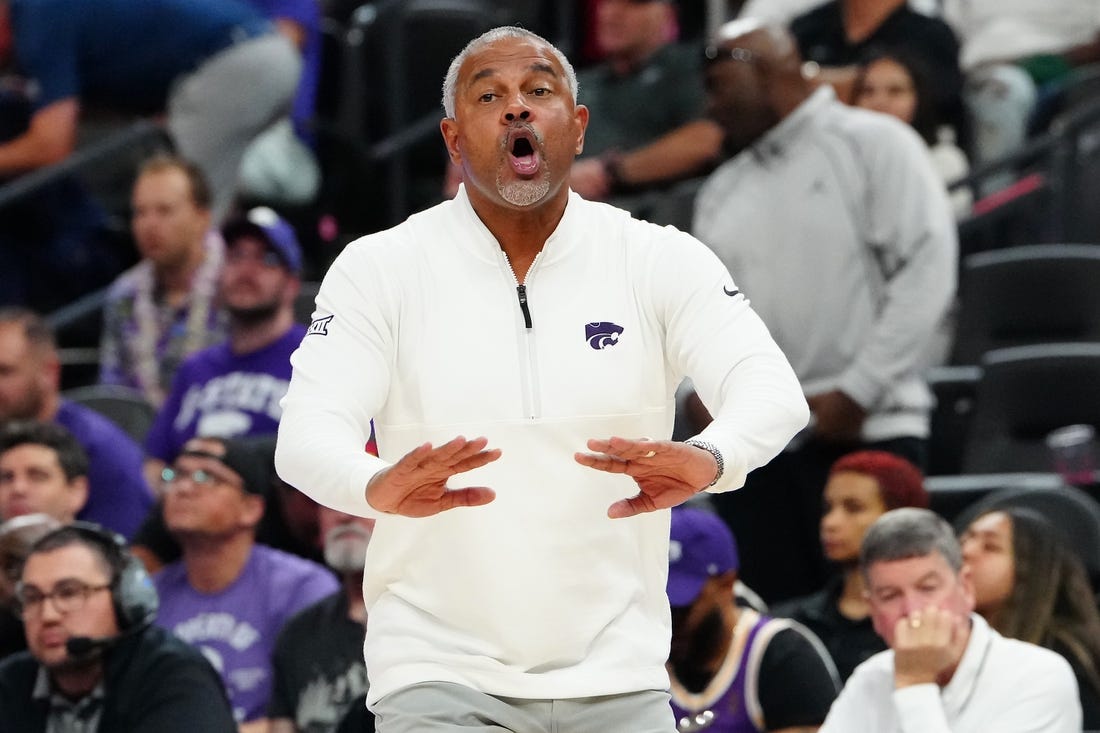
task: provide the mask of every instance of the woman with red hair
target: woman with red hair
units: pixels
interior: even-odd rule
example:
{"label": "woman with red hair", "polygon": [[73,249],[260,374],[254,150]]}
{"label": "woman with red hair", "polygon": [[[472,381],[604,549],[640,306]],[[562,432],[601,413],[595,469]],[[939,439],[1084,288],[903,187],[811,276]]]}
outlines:
{"label": "woman with red hair", "polygon": [[771,610],[772,615],[793,618],[811,629],[822,641],[832,656],[842,680],[846,680],[858,664],[887,647],[872,627],[864,591],[864,581],[859,569],[859,550],[865,532],[876,519],[889,510],[901,507],[928,508],[929,496],[923,485],[923,473],[906,459],[884,451],[865,450],[844,455],[832,465],[823,494],[823,512],[820,524],[820,536],[825,556],[842,570],[822,590],[814,594],[780,604]]}

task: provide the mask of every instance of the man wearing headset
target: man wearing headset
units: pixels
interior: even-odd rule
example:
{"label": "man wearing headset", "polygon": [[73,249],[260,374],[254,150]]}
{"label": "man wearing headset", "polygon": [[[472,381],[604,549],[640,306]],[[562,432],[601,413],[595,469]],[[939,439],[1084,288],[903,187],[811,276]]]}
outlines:
{"label": "man wearing headset", "polygon": [[220,678],[199,652],[151,623],[157,611],[157,595],[142,566],[126,551],[124,539],[93,524],[78,522],[54,530],[35,543],[26,559],[15,594],[25,626],[29,651],[16,654],[0,663],[0,720],[5,733],[75,732],[182,733],[193,731],[234,733],[236,728]]}

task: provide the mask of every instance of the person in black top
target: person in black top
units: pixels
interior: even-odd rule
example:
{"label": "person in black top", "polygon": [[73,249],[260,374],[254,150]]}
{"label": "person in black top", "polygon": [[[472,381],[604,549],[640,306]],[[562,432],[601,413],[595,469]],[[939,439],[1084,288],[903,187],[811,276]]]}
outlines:
{"label": "person in black top", "polygon": [[825,557],[838,566],[841,572],[830,579],[824,589],[814,594],[777,604],[770,609],[774,616],[794,619],[813,631],[829,651],[842,680],[846,681],[858,665],[875,654],[886,649],[886,644],[873,628],[862,574],[859,569],[859,551],[864,535],[873,522],[888,510],[901,507],[929,507],[929,496],[923,485],[923,475],[912,463],[894,454],[876,450],[863,450],[844,455],[832,465],[823,494],[823,513],[820,526],[821,541]]}
{"label": "person in black top", "polygon": [[157,609],[157,594],[140,563],[127,552],[124,539],[94,524],[77,522],[50,532],[33,545],[24,565],[15,594],[25,626],[28,649],[0,662],[0,719],[4,733],[42,733],[61,730],[85,733],[236,733],[237,729],[220,678],[202,654],[167,632],[151,625]]}
{"label": "person in black top", "polygon": [[963,110],[961,101],[962,75],[959,65],[959,43],[952,29],[943,21],[912,10],[905,0],[831,0],[791,20],[790,31],[795,37],[804,61],[818,64],[820,80],[832,84],[843,101],[850,102],[858,65],[873,53],[902,52],[915,59],[929,72],[930,87],[937,118],[962,132]]}
{"label": "person in black top", "polygon": [[374,519],[353,516],[322,506],[318,515],[326,565],[340,576],[341,589],[303,609],[284,624],[273,653],[273,687],[267,713],[271,723],[270,733],[334,733],[344,718],[349,726],[356,720],[356,733],[374,731],[373,716],[366,708],[365,697],[369,685],[362,651],[367,617],[362,591],[365,556],[375,523]]}

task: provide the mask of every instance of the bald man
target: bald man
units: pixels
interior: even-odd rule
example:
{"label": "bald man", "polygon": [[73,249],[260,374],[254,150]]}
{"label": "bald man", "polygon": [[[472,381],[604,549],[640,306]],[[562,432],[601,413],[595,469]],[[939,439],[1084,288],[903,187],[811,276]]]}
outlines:
{"label": "bald man", "polygon": [[843,454],[859,448],[885,449],[923,465],[932,399],[919,371],[921,355],[954,294],[957,251],[956,232],[949,204],[921,139],[899,120],[841,104],[830,87],[805,78],[796,42],[784,28],[742,19],[723,26],[706,50],[705,76],[709,115],[724,129],[729,149],[740,151],[709,176],[696,201],[694,233],[724,260],[794,366],[813,412],[812,425],[768,465],[752,473],[744,490],[716,497],[721,512],[745,548],[742,579],[770,602],[814,591],[824,584],[826,574],[817,534],[822,491],[829,466]]}

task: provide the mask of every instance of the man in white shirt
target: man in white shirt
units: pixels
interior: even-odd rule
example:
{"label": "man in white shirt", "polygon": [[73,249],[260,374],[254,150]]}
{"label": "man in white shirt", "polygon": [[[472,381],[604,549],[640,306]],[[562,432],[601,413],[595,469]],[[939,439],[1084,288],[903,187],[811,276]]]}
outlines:
{"label": "man in white shirt", "polygon": [[830,711],[820,733],[1027,733],[1079,733],[1082,717],[1075,678],[1069,665],[1060,655],[1028,643],[1002,637],[974,612],[974,594],[969,568],[963,566],[960,546],[949,524],[930,510],[903,508],[884,513],[867,531],[860,551],[873,625],[890,647],[857,667]]}
{"label": "man in white shirt", "polygon": [[[367,556],[364,589],[369,618],[364,650],[371,683],[367,700],[383,733],[509,730],[672,732],[675,728],[667,691],[670,615],[665,589],[671,508],[703,490],[722,491],[742,486],[747,472],[771,459],[805,423],[809,413],[792,368],[716,256],[687,234],[633,219],[621,209],[584,200],[567,187],[571,164],[583,146],[588,110],[576,102],[576,77],[568,60],[544,39],[519,28],[497,28],[472,41],[451,65],[444,87],[443,138],[465,181],[454,198],[346,247],[323,280],[310,330],[293,356],[275,463],[282,478],[330,508],[378,519]],[[688,374],[716,419],[692,440],[671,442],[674,390]],[[364,452],[373,421],[377,431],[378,458]]]}

